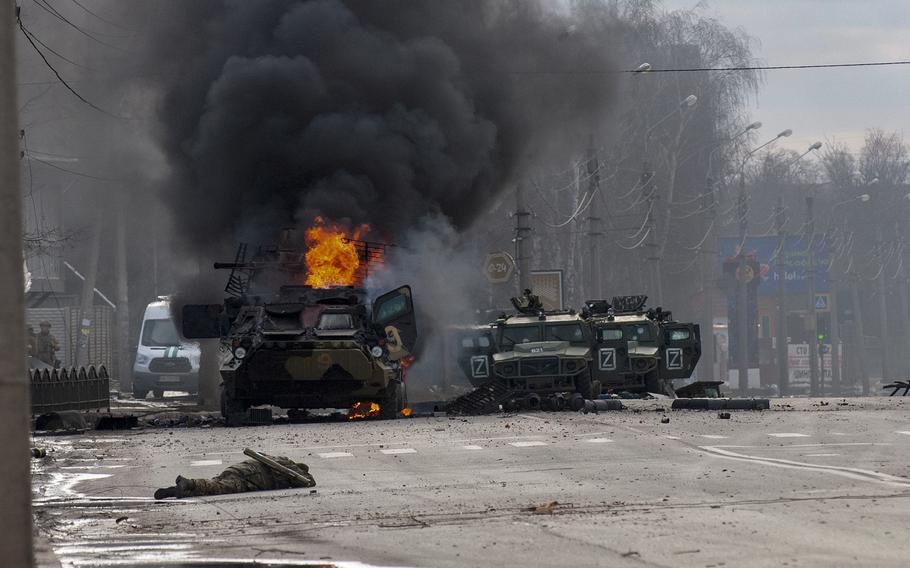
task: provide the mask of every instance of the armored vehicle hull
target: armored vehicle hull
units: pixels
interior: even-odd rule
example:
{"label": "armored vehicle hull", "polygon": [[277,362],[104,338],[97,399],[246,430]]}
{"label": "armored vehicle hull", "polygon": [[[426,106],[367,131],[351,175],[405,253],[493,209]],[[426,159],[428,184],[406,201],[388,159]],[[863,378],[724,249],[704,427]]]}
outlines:
{"label": "armored vehicle hull", "polygon": [[[245,246],[240,246],[235,263],[215,265],[232,270],[226,290],[230,295],[222,304],[184,305],[182,309],[183,336],[192,339],[219,339],[222,386],[222,412],[226,419],[242,413],[252,406],[267,404],[289,409],[340,408],[362,403],[378,403],[380,416],[393,418],[406,407],[405,363],[411,359],[417,336],[411,287],[403,286],[372,299],[368,290],[351,286],[318,287],[286,283],[305,280],[306,266],[294,249],[263,249],[249,262],[244,262]],[[263,282],[272,285],[277,281],[285,283],[272,292]]]}

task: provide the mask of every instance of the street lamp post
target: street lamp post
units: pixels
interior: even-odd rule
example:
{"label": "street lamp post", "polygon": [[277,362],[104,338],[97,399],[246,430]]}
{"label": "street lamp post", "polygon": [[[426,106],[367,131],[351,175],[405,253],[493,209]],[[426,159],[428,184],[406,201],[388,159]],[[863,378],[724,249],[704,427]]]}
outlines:
{"label": "street lamp post", "polygon": [[747,393],[749,360],[748,341],[749,328],[747,315],[748,295],[747,290],[745,248],[748,225],[748,216],[749,210],[745,190],[745,168],[749,160],[755,153],[782,138],[792,135],[792,129],[786,129],[774,137],[750,151],[744,158],[739,168],[740,186],[738,200],[737,213],[739,217],[739,246],[737,251],[738,265],[736,273],[737,293],[737,320],[736,324],[737,350],[738,389],[743,396]]}
{"label": "street lamp post", "polygon": [[[817,328],[816,287],[816,256],[814,226],[814,198],[811,194],[806,197],[806,233],[808,237],[808,267],[807,271],[809,312],[808,335],[809,333],[810,396],[819,396],[820,392]],[[803,153],[796,158],[788,165],[788,169],[811,152],[822,148],[822,142],[815,142]]]}
{"label": "street lamp post", "polygon": [[[838,299],[838,285],[840,279],[838,259],[841,255],[839,251],[837,256],[831,262],[829,269],[829,280],[831,284],[831,298],[829,306],[831,322],[831,338],[832,379],[831,392],[837,395],[842,388],[844,371],[843,356],[840,347],[841,343]],[[852,203],[867,203],[871,198],[868,192],[860,195],[834,204],[831,210],[831,216],[832,220],[836,219],[836,211],[838,207]],[[842,238],[846,239],[846,223],[844,223],[844,234]]]}
{"label": "street lamp post", "polygon": [[[648,209],[650,213],[648,235],[649,243],[644,247],[650,252],[646,258],[650,266],[651,293],[656,293],[656,298],[659,302],[663,299],[662,288],[662,277],[660,269],[659,246],[657,235],[657,225],[654,220],[655,216],[655,202],[657,198],[656,193],[657,189],[656,182],[652,178],[650,192],[647,199]],[[687,110],[693,108],[697,103],[698,99],[696,95],[690,94],[681,101],[676,108],[668,113],[653,124],[647,129],[644,138],[644,153],[647,159],[648,149],[648,142],[653,131],[659,126],[677,114],[681,114]],[[654,172],[649,171],[648,162],[646,161],[643,168],[643,178],[650,179],[654,176]],[[679,131],[680,135],[683,127],[681,122]],[[679,138],[679,134],[677,134],[677,144]]]}

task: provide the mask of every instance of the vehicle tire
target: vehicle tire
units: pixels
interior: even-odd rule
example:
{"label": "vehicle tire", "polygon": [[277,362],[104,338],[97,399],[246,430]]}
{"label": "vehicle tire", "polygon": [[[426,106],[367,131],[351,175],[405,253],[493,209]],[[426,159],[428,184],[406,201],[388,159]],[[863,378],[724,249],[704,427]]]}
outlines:
{"label": "vehicle tire", "polygon": [[244,402],[236,400],[228,394],[227,390],[222,385],[221,394],[221,413],[223,418],[230,424],[232,419],[246,411],[248,407]]}
{"label": "vehicle tire", "polygon": [[164,390],[162,389],[153,389],[153,394],[154,398],[159,399],[163,399],[164,397]]}
{"label": "vehicle tire", "polygon": [[144,400],[148,392],[148,389],[141,387],[133,385],[133,395],[134,399]]}
{"label": "vehicle tire", "polygon": [[593,399],[593,384],[590,375],[582,373],[575,379],[575,392],[576,392],[582,395],[583,399],[588,400]]}
{"label": "vehicle tire", "polygon": [[394,419],[398,417],[400,412],[406,407],[406,397],[404,383],[396,380],[391,382],[387,388],[387,392],[384,398],[380,404],[380,419]]}
{"label": "vehicle tire", "polygon": [[646,375],[645,380],[645,384],[646,392],[650,393],[663,394],[663,390],[661,387],[657,372],[652,371]]}

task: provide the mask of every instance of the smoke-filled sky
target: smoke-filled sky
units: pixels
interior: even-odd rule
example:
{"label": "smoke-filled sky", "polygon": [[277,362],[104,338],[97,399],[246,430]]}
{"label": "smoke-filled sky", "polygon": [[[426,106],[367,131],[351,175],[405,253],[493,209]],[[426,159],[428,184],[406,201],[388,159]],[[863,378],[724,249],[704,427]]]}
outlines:
{"label": "smoke-filled sky", "polygon": [[604,124],[613,90],[610,77],[524,73],[535,69],[612,68],[614,24],[607,13],[551,13],[547,3],[527,0],[494,3],[475,0],[441,2],[349,0],[228,0],[186,3],[158,14],[151,58],[163,78],[160,139],[174,173],[166,198],[177,217],[176,227],[190,241],[202,244],[246,239],[254,242],[274,239],[266,230],[294,223],[307,224],[315,214],[372,225],[382,237],[394,238],[427,214],[443,214],[458,228],[464,227],[512,182],[523,164],[565,156],[586,144],[589,137],[577,135]]}

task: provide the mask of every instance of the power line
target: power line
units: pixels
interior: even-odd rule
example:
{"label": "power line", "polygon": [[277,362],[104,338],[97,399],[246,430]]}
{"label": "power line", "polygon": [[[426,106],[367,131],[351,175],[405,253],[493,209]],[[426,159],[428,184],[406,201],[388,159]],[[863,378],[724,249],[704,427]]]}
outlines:
{"label": "power line", "polygon": [[31,31],[23,27],[23,32],[31,36],[34,41],[59,58],[75,66],[86,69],[92,69],[87,66],[70,59],[52,48]]}
{"label": "power line", "polygon": [[645,71],[636,69],[606,70],[530,70],[510,71],[509,74],[518,75],[593,75],[616,74],[632,74],[643,75],[657,73],[719,72],[744,71],[798,70],[809,69],[818,69],[895,66],[910,65],[910,60],[900,60],[896,61],[884,61],[845,63],[782,65],[756,66],[708,67],[667,68],[652,68]]}
{"label": "power line", "polygon": [[34,0],[35,5],[74,29],[81,34],[103,46],[123,52],[124,50],[117,46],[104,42],[75,24],[64,16],[45,0]]}
{"label": "power line", "polygon": [[53,168],[73,175],[101,181],[112,182],[121,181],[116,179],[97,176],[64,168],[53,163],[36,157],[32,154],[25,152],[29,160],[33,160],[40,163]]}
{"label": "power line", "polygon": [[132,32],[133,31],[118,24],[101,16],[88,8],[78,0],[71,0],[72,2],[84,11],[99,20],[110,25],[125,31]]}
{"label": "power line", "polygon": [[116,118],[120,118],[96,105],[88,100],[79,93],[68,83],[64,79],[48,60],[42,51],[38,47],[31,37],[30,33],[24,26],[21,19],[17,13],[17,22],[20,29],[28,42],[38,54],[47,66],[64,86],[68,90],[81,101],[92,108],[109,116]]}

